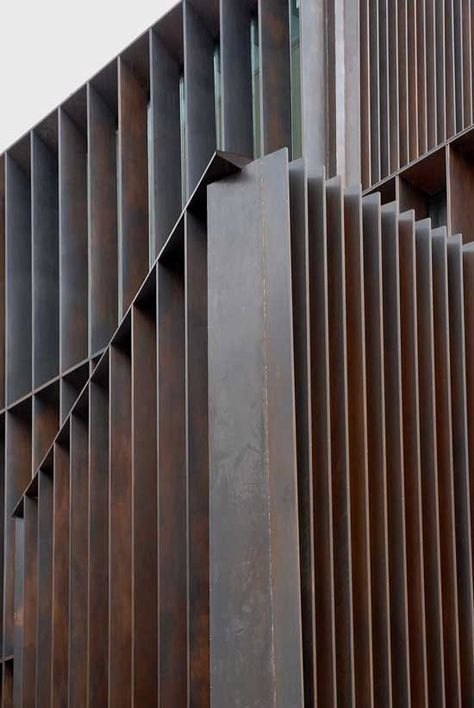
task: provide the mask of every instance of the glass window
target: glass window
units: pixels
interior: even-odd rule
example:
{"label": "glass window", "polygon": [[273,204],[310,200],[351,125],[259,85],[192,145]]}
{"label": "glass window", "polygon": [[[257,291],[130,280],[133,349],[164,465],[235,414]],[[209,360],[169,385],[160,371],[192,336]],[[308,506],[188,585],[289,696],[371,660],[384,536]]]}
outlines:
{"label": "glass window", "polygon": [[149,238],[149,267],[153,263],[155,256],[155,248],[153,231],[154,217],[154,197],[153,182],[154,184],[153,173],[154,164],[153,157],[153,139],[151,101],[149,99],[147,107],[147,139],[148,161],[148,188]]}
{"label": "glass window", "polygon": [[182,204],[184,205],[186,201],[187,186],[186,167],[187,160],[186,157],[186,121],[185,98],[184,76],[181,74],[179,81],[179,93],[180,115],[180,133],[181,155],[181,180]]}
{"label": "glass window", "polygon": [[300,64],[300,0],[289,0],[290,4],[290,26],[291,48],[291,111],[292,133],[292,158],[295,159],[302,156],[301,106],[301,87]]}
{"label": "glass window", "polygon": [[215,107],[216,146],[216,149],[221,150],[222,148],[222,111],[221,88],[221,72],[220,49],[220,43],[217,41],[214,48],[214,85]]}

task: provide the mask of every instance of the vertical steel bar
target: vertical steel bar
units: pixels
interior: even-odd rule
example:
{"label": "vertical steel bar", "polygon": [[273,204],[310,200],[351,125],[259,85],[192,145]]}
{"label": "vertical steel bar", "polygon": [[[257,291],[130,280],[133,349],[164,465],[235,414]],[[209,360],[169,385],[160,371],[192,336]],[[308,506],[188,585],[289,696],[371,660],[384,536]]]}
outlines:
{"label": "vertical steel bar", "polygon": [[348,420],[348,447],[350,463],[350,494],[353,600],[355,666],[356,675],[363,677],[362,693],[364,705],[372,705],[374,701],[374,688],[370,543],[369,499],[366,378],[365,339],[365,310],[363,261],[362,205],[361,188],[351,188],[344,191],[344,229],[345,297],[347,340],[347,398]]}
{"label": "vertical steel bar", "polygon": [[53,585],[53,481],[51,470],[40,470],[38,474],[38,579],[37,612],[37,662],[36,685],[36,706],[51,705],[52,649],[52,627],[53,605],[52,601]]}
{"label": "vertical steel bar", "polygon": [[363,239],[366,371],[367,379],[367,419],[371,563],[372,571],[371,580],[373,633],[374,691],[374,704],[392,706],[391,644],[390,624],[387,485],[385,424],[385,397],[384,374],[382,264],[381,217],[380,194],[374,194],[363,198]]}
{"label": "vertical steel bar", "polygon": [[158,702],[158,615],[157,502],[158,498],[157,477],[157,369],[156,346],[156,298],[154,288],[148,299],[132,309],[132,440],[133,570],[133,705],[138,707],[149,704],[155,706]]}
{"label": "vertical steel bar", "polygon": [[[295,381],[296,447],[298,474],[298,517],[299,523],[303,653],[304,690],[306,704],[314,704],[317,699],[316,627],[314,590],[315,584],[314,527],[314,502],[311,428],[312,424],[311,405],[310,332],[309,299],[310,282],[309,273],[308,180],[306,161],[302,159],[289,164],[291,245],[293,327],[293,341]],[[319,592],[324,592],[321,586]]]}
{"label": "vertical steel bar", "polygon": [[109,705],[120,706],[130,706],[132,701],[132,550],[132,464],[131,441],[132,426],[131,413],[131,377],[130,342],[126,341],[110,348],[109,391],[109,441],[110,446],[109,471],[109,642],[108,652]]}
{"label": "vertical steel bar", "polygon": [[185,317],[183,255],[182,250],[165,263],[159,262],[157,272],[157,282],[158,390],[158,451],[159,525],[158,529],[159,595],[159,700],[164,705],[184,705],[188,699],[189,685],[187,643],[187,606],[186,501],[185,361]]}
{"label": "vertical steel bar", "polygon": [[69,593],[69,693],[68,706],[80,708],[87,704],[87,657],[88,635],[88,595],[86,591],[88,580],[88,433],[87,420],[83,420],[79,414],[74,413],[71,418],[70,437],[70,463],[69,542],[70,546]]}
{"label": "vertical steel bar", "polygon": [[456,531],[456,549],[459,625],[461,702],[468,702],[474,694],[474,619],[472,557],[472,528],[471,495],[469,480],[469,458],[467,428],[466,354],[465,339],[465,312],[463,271],[462,236],[458,235],[448,239],[447,244],[449,303],[450,353],[453,449],[454,494]]}
{"label": "vertical steel bar", "polygon": [[441,227],[432,231],[433,287],[433,304],[435,371],[437,464],[438,480],[442,594],[443,626],[446,694],[450,700],[459,705],[461,701],[460,686],[460,670],[456,549],[456,540],[454,510],[453,452],[452,441],[452,426],[449,316],[446,227]]}
{"label": "vertical steel bar", "polygon": [[398,233],[399,237],[401,354],[403,445],[407,567],[409,647],[411,699],[413,706],[427,704],[427,654],[425,625],[426,621],[423,552],[422,486],[420,456],[420,424],[418,362],[417,319],[415,221],[415,213],[411,211],[399,215]]}
{"label": "vertical steel bar", "polygon": [[326,217],[326,183],[324,171],[317,174],[312,169],[308,177],[308,267],[309,363],[311,374],[310,406],[313,479],[313,494],[314,516],[313,526],[314,542],[314,572],[315,586],[319,589],[314,598],[316,633],[317,701],[323,705],[335,706],[337,680],[336,663],[333,524],[332,479],[330,425],[329,341],[328,320],[327,224]]}
{"label": "vertical steel bar", "polygon": [[351,542],[350,474],[348,442],[347,349],[344,246],[344,230],[342,192],[342,180],[336,177],[326,183],[327,234],[328,320],[331,446],[334,554],[334,574],[337,690],[338,702],[351,702],[368,699],[365,690],[370,684],[368,673],[369,666],[363,662],[359,653],[355,656],[353,617],[353,588]]}
{"label": "vertical steel bar", "polygon": [[51,705],[58,708],[68,704],[68,676],[69,670],[68,647],[69,595],[69,505],[70,493],[69,464],[69,447],[55,442],[54,448],[53,509],[53,602],[52,625],[52,663],[51,686]]}
{"label": "vertical steel bar", "polygon": [[[243,169],[241,175],[218,182],[208,188],[209,288],[210,514],[211,704],[239,702],[246,705],[259,702],[283,706],[302,706],[303,698],[300,589],[299,582],[295,428],[293,382],[290,241],[287,153],[284,149]],[[222,224],[227,224],[223,239]]]}
{"label": "vertical steel bar", "polygon": [[444,705],[445,688],[442,613],[440,554],[440,536],[437,467],[434,343],[433,322],[433,303],[432,240],[430,220],[426,219],[416,223],[416,279],[417,301],[419,397],[420,413],[420,448],[423,512],[422,510],[425,589],[426,632],[428,687],[428,700],[430,705],[438,706]]}

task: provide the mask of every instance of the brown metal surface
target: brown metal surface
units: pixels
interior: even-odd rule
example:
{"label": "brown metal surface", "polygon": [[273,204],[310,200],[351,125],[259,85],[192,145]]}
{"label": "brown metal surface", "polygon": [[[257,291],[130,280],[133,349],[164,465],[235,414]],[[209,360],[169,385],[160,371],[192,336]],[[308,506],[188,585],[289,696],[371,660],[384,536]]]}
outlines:
{"label": "brown metal surface", "polygon": [[[296,7],[284,0],[184,0],[0,157],[0,549],[0,705],[7,706],[291,707],[296,706],[468,706],[474,704],[474,249],[473,10],[471,0],[304,0]],[[260,121],[261,159],[250,164],[257,115]],[[287,162],[296,138],[302,143],[302,160]]]}

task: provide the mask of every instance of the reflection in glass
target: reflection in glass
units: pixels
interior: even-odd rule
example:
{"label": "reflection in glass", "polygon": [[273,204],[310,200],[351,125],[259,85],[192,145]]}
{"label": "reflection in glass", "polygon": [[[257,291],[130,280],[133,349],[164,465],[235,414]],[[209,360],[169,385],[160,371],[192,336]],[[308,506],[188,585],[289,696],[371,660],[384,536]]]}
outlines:
{"label": "reflection in glass", "polygon": [[222,109],[221,86],[221,71],[220,48],[220,44],[218,40],[214,47],[214,85],[215,107],[215,118],[216,140],[216,150],[222,150]]}

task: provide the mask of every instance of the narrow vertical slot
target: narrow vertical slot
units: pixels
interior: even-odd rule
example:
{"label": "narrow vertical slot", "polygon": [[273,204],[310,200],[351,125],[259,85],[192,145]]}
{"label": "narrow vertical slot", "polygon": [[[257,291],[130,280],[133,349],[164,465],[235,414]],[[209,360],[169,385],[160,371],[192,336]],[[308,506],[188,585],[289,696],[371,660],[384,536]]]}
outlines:
{"label": "narrow vertical slot", "polygon": [[[184,119],[185,115],[182,73],[183,50],[182,43],[182,10],[180,6],[165,17],[162,22],[170,22],[173,36],[177,39],[170,49],[164,42],[160,33],[161,22],[150,33],[150,96],[152,137],[151,148],[151,158],[153,162],[152,207],[150,218],[153,225],[153,241],[154,251],[151,255],[153,260],[159,252],[177,220],[184,200],[185,180],[183,169],[186,161],[184,154]],[[163,31],[165,37],[166,26]]]}
{"label": "narrow vertical slot", "polygon": [[5,404],[5,338],[6,330],[5,307],[5,247],[6,243],[5,224],[5,156],[1,154],[0,159],[0,406],[3,408]]}
{"label": "narrow vertical slot", "polygon": [[460,18],[460,22],[458,38],[459,38],[457,43],[462,53],[462,64],[461,69],[462,79],[463,111],[463,127],[466,128],[470,126],[472,121],[473,98],[472,91],[472,64],[473,58],[471,52],[471,20],[472,12],[471,3],[466,0],[462,0],[462,3],[455,3],[459,10]]}
{"label": "narrow vertical slot", "polygon": [[5,570],[6,548],[6,529],[5,506],[5,415],[0,416],[0,656],[5,657],[3,637],[5,624],[4,619],[4,604],[6,577]]}
{"label": "narrow vertical slot", "polygon": [[[387,11],[387,30],[388,64],[388,108],[389,112],[388,116],[389,128],[389,157],[388,174],[393,174],[399,167],[400,162],[399,158],[400,152],[400,138],[399,109],[400,105],[399,86],[400,73],[398,50],[398,38],[397,33],[399,16],[402,12],[402,0],[398,0],[395,3],[388,0]],[[346,113],[346,120],[350,120],[348,110],[347,102],[344,109]],[[350,49],[346,47],[345,49],[346,53]]]}
{"label": "narrow vertical slot", "polygon": [[9,410],[6,414],[6,432],[5,436],[6,444],[5,458],[6,474],[6,515],[10,516],[24,491],[31,477],[32,457],[32,413],[31,398]]}
{"label": "narrow vertical slot", "polygon": [[186,124],[186,101],[184,75],[182,72],[179,77],[179,94],[180,136],[180,154],[181,176],[181,197],[182,207],[185,203],[187,194],[187,149]]}
{"label": "narrow vertical slot", "polygon": [[[371,174],[371,144],[373,127],[371,123],[371,119],[370,110],[371,106],[370,65],[370,54],[371,50],[369,34],[369,19],[370,15],[369,0],[362,0],[360,4],[360,108],[361,133],[360,135],[361,141],[361,180],[362,186],[365,190],[372,183]],[[303,93],[303,100],[308,89],[306,87],[307,83],[306,74],[307,70],[305,64],[302,74],[302,81],[304,86]],[[303,19],[303,49],[305,49],[305,43],[306,31]],[[307,63],[306,57],[303,54],[303,62]]]}
{"label": "narrow vertical slot", "polygon": [[416,3],[407,2],[407,55],[408,75],[408,109],[409,153],[407,159],[408,163],[418,156],[419,143],[418,142],[418,117],[417,74],[417,61],[416,16],[417,10]]}
{"label": "narrow vertical slot", "polygon": [[384,75],[379,72],[380,51],[379,38],[379,11],[378,2],[370,2],[368,6],[368,29],[369,55],[368,59],[369,67],[369,75],[368,80],[369,84],[370,104],[370,159],[371,183],[374,184],[380,180],[381,172],[381,92],[381,79]]}
{"label": "narrow vertical slot", "polygon": [[186,0],[183,5],[184,47],[184,79],[186,122],[186,157],[187,161],[186,172],[186,198],[191,195],[216,148],[215,100],[214,91],[214,37],[208,20],[202,16],[191,0]]}
{"label": "narrow vertical slot", "polygon": [[449,138],[456,133],[456,112],[458,100],[456,83],[455,66],[455,58],[457,39],[457,35],[454,34],[455,13],[453,0],[445,0],[444,4],[446,41],[443,50],[445,53],[445,80],[446,94],[445,99],[446,121],[446,137]]}
{"label": "narrow vertical slot", "polygon": [[214,42],[213,63],[214,85],[215,118],[216,134],[216,150],[222,150],[222,108],[221,75],[221,54],[219,41]]}
{"label": "narrow vertical slot", "polygon": [[38,579],[37,612],[37,662],[36,685],[36,705],[41,706],[51,705],[52,649],[52,624],[51,620],[53,613],[52,595],[53,589],[53,484],[51,457],[48,465],[41,469],[38,474]]}
{"label": "narrow vertical slot", "polygon": [[59,382],[55,382],[33,396],[33,471],[39,466],[53,441],[56,434],[59,428],[59,395],[60,387]]}
{"label": "narrow vertical slot", "polygon": [[190,684],[189,691],[199,704],[208,705],[210,700],[209,598],[209,488],[208,397],[207,294],[207,219],[187,211],[185,219],[185,260],[184,265],[185,313],[186,448],[187,541],[189,606],[188,611],[188,655]]}
{"label": "narrow vertical slot", "polygon": [[88,611],[89,615],[88,650],[88,706],[108,705],[108,633],[109,550],[109,375],[107,359],[93,377],[89,390],[89,556]]}
{"label": "narrow vertical slot", "polygon": [[[59,112],[59,211],[60,233],[60,371],[63,372],[85,358],[88,353],[88,267],[87,202],[87,128],[85,110],[78,111],[71,99]],[[77,100],[86,101],[84,88]]]}
{"label": "narrow vertical slot", "polygon": [[[150,98],[147,104],[147,153],[148,175],[148,237],[148,268],[150,268],[155,258],[156,249],[155,244],[155,239],[154,200],[155,196],[154,187],[154,171],[153,148],[153,124],[152,103]],[[151,64],[150,71],[151,73]]]}
{"label": "narrow vertical slot", "polygon": [[180,705],[186,703],[188,692],[187,644],[188,640],[187,623],[188,616],[186,566],[186,474],[185,441],[185,356],[184,269],[182,247],[179,252],[158,263],[157,275],[158,341],[158,473],[159,503],[158,513],[159,565],[158,571],[160,580],[158,604],[159,612],[159,700],[164,705]]}
{"label": "narrow vertical slot", "polygon": [[29,139],[25,138],[10,151],[6,155],[5,194],[6,252],[7,275],[6,280],[6,360],[7,368],[6,375],[7,403],[12,403],[31,389],[32,373],[32,305],[31,296],[32,292],[31,275],[31,203]]}
{"label": "narrow vertical slot", "polygon": [[125,313],[148,270],[149,259],[148,252],[149,243],[148,208],[148,159],[147,110],[149,91],[149,56],[148,37],[146,33],[126,51],[118,60],[118,132],[120,185],[118,194],[120,234],[119,246],[120,280],[119,291],[120,295],[119,312],[121,317]]}
{"label": "narrow vertical slot", "polygon": [[437,87],[436,82],[437,68],[436,45],[435,6],[435,0],[426,0],[423,4],[425,12],[425,22],[424,26],[425,36],[426,65],[425,68],[426,73],[427,129],[427,149],[436,147],[438,141],[437,128]]}
{"label": "narrow vertical slot", "polygon": [[13,653],[14,639],[14,590],[15,568],[15,522],[8,512],[5,503],[5,536],[4,545],[3,608],[3,656],[11,656]]}
{"label": "narrow vertical slot", "polygon": [[117,86],[116,63],[114,62],[97,77],[87,85],[88,135],[88,227],[89,251],[89,355],[91,356],[107,344],[117,324],[118,318],[118,247],[117,224],[117,165],[116,148],[117,112]]}
{"label": "narrow vertical slot", "polygon": [[425,14],[424,16],[425,5],[424,1],[416,3],[416,15],[414,19],[415,32],[416,36],[414,40],[416,43],[417,91],[418,144],[418,155],[424,154],[427,150],[427,106],[426,49],[425,26]]}
{"label": "narrow vertical slot", "polygon": [[156,298],[155,279],[152,280],[153,286],[140,295],[139,301],[132,310],[132,414],[133,516],[133,625],[135,636],[141,637],[140,641],[134,642],[133,659],[133,693],[135,705],[158,704],[158,678],[156,672],[158,657],[158,626],[157,507],[158,492],[157,481],[157,369],[156,346]]}
{"label": "narrow vertical slot", "polygon": [[374,7],[378,4],[377,26],[376,30],[378,34],[377,40],[378,44],[378,63],[374,65],[374,71],[378,73],[378,80],[379,124],[380,128],[379,135],[380,140],[379,147],[379,178],[382,178],[389,174],[390,166],[390,126],[389,103],[390,99],[389,88],[389,53],[388,22],[388,0],[378,0],[378,3],[372,3]]}
{"label": "narrow vertical slot", "polygon": [[132,394],[130,348],[130,328],[121,341],[111,346],[110,353],[109,389],[110,488],[109,545],[109,624],[108,669],[109,705],[130,705],[132,700],[132,439],[131,400]]}
{"label": "narrow vertical slot", "polygon": [[14,588],[14,646],[13,703],[14,707],[23,705],[23,630],[24,608],[24,580],[25,576],[24,561],[25,542],[24,525],[24,520],[22,516],[17,516],[14,521],[15,527],[15,565]]}
{"label": "narrow vertical slot", "polygon": [[258,11],[261,114],[261,149],[263,154],[270,153],[283,147],[291,148],[292,141],[291,130],[291,92],[289,0],[259,0]]}
{"label": "narrow vertical slot", "polygon": [[37,643],[37,610],[38,582],[38,504],[36,496],[25,495],[23,512],[24,524],[24,597],[23,620],[23,645],[22,668],[22,705],[34,707],[36,698]]}
{"label": "narrow vertical slot", "polygon": [[446,138],[446,119],[447,105],[446,101],[447,95],[446,59],[445,54],[447,44],[446,40],[445,13],[445,1],[440,2],[436,2],[434,11],[435,39],[436,85],[436,105],[433,107],[436,113],[437,131],[437,144],[444,142]]}
{"label": "narrow vertical slot", "polygon": [[300,36],[300,4],[301,0],[289,0],[290,6],[289,16],[290,22],[290,46],[291,80],[291,136],[292,134],[291,149],[292,159],[296,159],[302,156],[302,137],[301,114],[301,60],[300,53],[301,49]]}
{"label": "narrow vertical slot", "polygon": [[[56,376],[59,371],[59,231],[57,113],[55,113],[31,134],[32,216],[32,271],[33,293],[33,385],[37,387]],[[47,143],[43,136],[47,135]]]}
{"label": "narrow vertical slot", "polygon": [[[409,120],[408,85],[409,81],[408,74],[409,69],[408,58],[408,4],[406,0],[402,0],[397,12],[397,38],[398,60],[398,87],[399,103],[398,108],[399,114],[398,118],[399,132],[399,162],[400,166],[406,165],[409,160]],[[412,72],[414,67],[409,67]]]}
{"label": "narrow vertical slot", "polygon": [[85,385],[89,375],[89,368],[88,363],[85,363],[75,369],[62,378],[60,382],[60,422],[63,423],[77,399],[78,395]]}
{"label": "narrow vertical slot", "polygon": [[70,431],[70,478],[69,527],[70,531],[69,544],[69,660],[69,706],[81,708],[87,704],[87,644],[88,622],[88,483],[88,399],[86,393],[81,398],[71,418]]}
{"label": "narrow vertical slot", "polygon": [[[253,146],[252,87],[251,50],[250,24],[251,20],[250,4],[237,0],[220,0],[220,43],[219,48],[220,76],[217,82],[220,93],[222,133],[217,145],[223,150],[252,157],[254,153]],[[219,92],[215,91],[216,100]],[[214,73],[217,81],[217,72]]]}
{"label": "narrow vertical slot", "polygon": [[261,151],[261,109],[260,86],[260,61],[259,42],[258,15],[257,13],[252,16],[250,24],[251,50],[251,64],[252,86],[252,112],[253,134],[253,154],[254,158],[260,157]]}
{"label": "narrow vertical slot", "polygon": [[68,648],[69,624],[69,566],[70,554],[69,550],[70,528],[70,494],[69,431],[67,428],[64,441],[54,443],[53,498],[53,585],[52,630],[52,660],[51,703],[54,706],[68,705],[68,686],[69,664]]}

